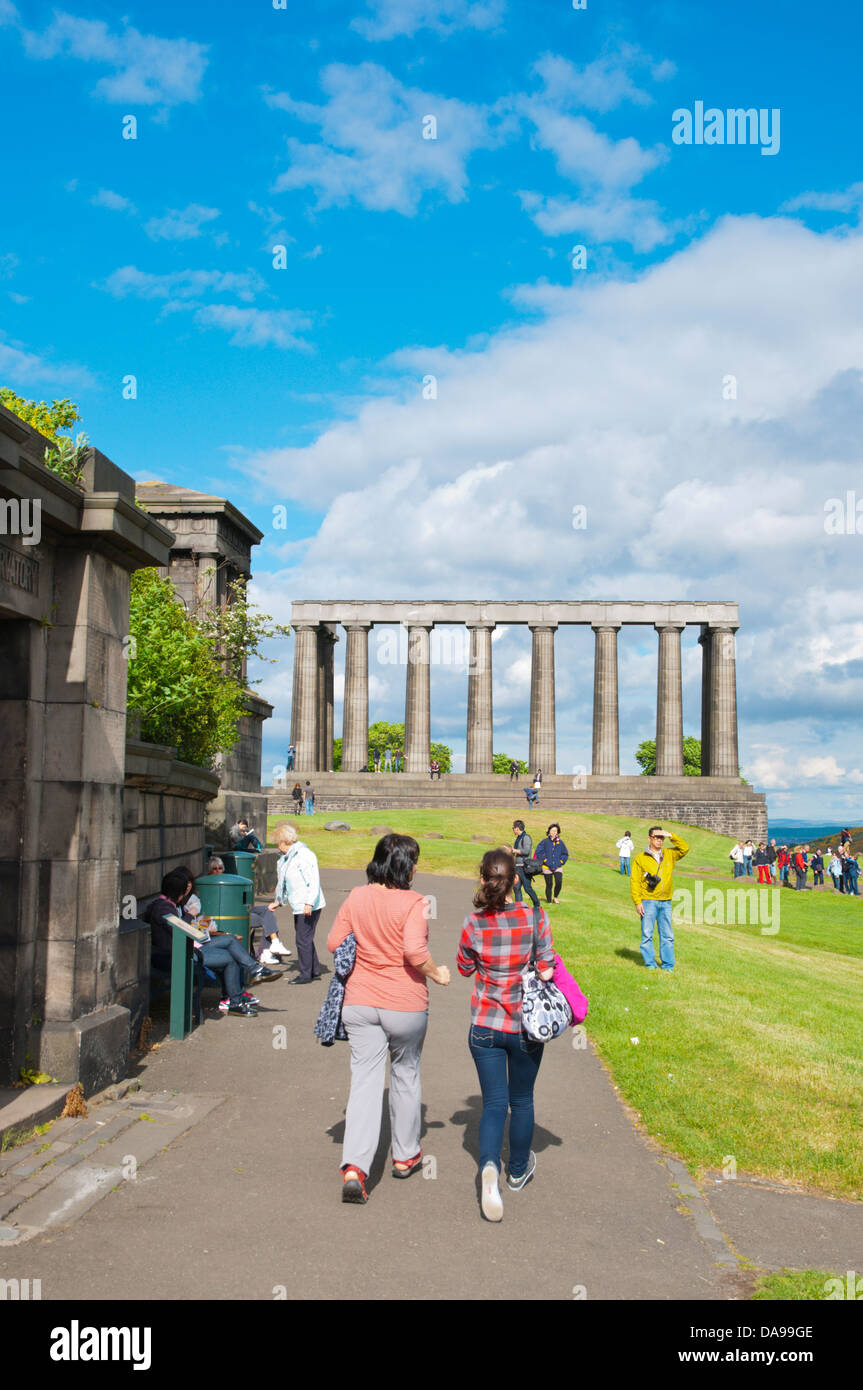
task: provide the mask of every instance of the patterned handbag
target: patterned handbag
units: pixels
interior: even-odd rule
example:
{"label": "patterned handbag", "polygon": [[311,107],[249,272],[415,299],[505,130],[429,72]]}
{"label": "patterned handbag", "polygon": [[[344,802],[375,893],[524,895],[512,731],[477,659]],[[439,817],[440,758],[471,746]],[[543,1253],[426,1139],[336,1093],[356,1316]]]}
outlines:
{"label": "patterned handbag", "polygon": [[538,909],[534,908],[532,952],[530,962],[522,969],[522,1029],[535,1042],[545,1043],[563,1034],[573,1023],[572,1011],[565,997],[552,981],[543,981],[536,970]]}

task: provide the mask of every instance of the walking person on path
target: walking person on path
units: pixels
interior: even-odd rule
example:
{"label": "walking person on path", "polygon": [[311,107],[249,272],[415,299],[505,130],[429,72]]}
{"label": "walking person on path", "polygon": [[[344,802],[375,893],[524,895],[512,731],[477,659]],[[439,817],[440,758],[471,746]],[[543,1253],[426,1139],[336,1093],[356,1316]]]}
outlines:
{"label": "walking person on path", "polygon": [[[673,871],[675,862],[689,852],[689,846],[682,838],[657,826],[652,826],[648,833],[648,847],[634,858],[631,873],[631,896],[641,919],[641,952],[645,968],[657,969],[654,951],[654,926],[658,927],[659,935],[660,964],[663,971],[673,971],[675,963],[671,900],[673,888]],[[666,848],[666,841],[671,841],[670,848]]]}
{"label": "walking person on path", "polygon": [[623,837],[616,842],[616,847],[619,854],[621,875],[629,876],[630,870],[630,860],[634,846],[630,831],[626,830]]}
{"label": "walking person on path", "polygon": [[538,909],[540,905],[538,897],[533,887],[532,882],[525,869],[525,862],[533,858],[532,838],[526,831],[523,820],[518,819],[513,822],[512,828],[515,837],[513,847],[515,853],[516,871],[516,878],[514,884],[514,898],[517,903],[522,902],[522,887],[526,891],[533,905]]}
{"label": "walking person on path", "polygon": [[506,849],[493,849],[483,855],[473,913],[465,920],[456,961],[460,975],[475,976],[468,1046],[477,1069],[483,1103],[479,1129],[479,1165],[481,1176],[481,1207],[487,1221],[501,1221],[504,1208],[500,1191],[501,1153],[508,1110],[510,1114],[508,1188],[518,1192],[532,1179],[537,1159],[530,1147],[534,1129],[534,1086],[545,1046],[528,1038],[522,1027],[522,970],[530,962],[534,949],[534,922],[536,918],[536,966],[542,980],[553,978],[553,944],[546,913],[513,901],[516,862]]}
{"label": "walking person on path", "polygon": [[321,977],[321,965],[316,953],[314,935],[322,910],[326,902],[321,886],[318,862],[314,853],[300,841],[296,827],[288,823],[278,828],[274,835],[281,854],[277,867],[277,886],[275,896],[269,908],[274,912],[279,906],[288,905],[293,912],[299,973],[290,983],[294,985],[308,983]]}
{"label": "walking person on path", "polygon": [[560,826],[553,822],[547,829],[546,837],[537,845],[535,856],[542,866],[542,871],[545,878],[546,902],[558,904],[562,883],[562,870],[569,857],[568,849],[560,837]]}
{"label": "walking person on path", "polygon": [[366,1185],[379,1141],[387,1054],[391,1057],[389,1092],[394,1177],[405,1178],[422,1166],[420,1060],[428,1022],[428,979],[444,987],[450,983],[449,968],[436,965],[429,953],[427,899],[411,887],[419,855],[419,845],[412,837],[389,833],[377,843],[372,861],[367,865],[367,884],[353,889],[338,912],[327,939],[328,949],[334,952],[350,933],[356,938],[356,963],[346,983],[342,1017],[351,1047],[351,1087],[346,1113],[342,1160],[342,1202],[362,1204],[369,1198]]}

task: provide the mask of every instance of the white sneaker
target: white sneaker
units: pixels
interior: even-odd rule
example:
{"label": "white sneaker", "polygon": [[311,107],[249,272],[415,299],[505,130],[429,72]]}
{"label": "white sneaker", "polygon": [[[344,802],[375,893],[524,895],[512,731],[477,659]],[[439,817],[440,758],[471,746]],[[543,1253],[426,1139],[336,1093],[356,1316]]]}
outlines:
{"label": "white sneaker", "polygon": [[270,948],[266,948],[261,954],[259,958],[259,964],[267,966],[277,966],[281,964],[281,958]]}
{"label": "white sneaker", "polygon": [[528,1164],[525,1172],[521,1177],[515,1178],[509,1173],[507,1177],[507,1184],[510,1190],[515,1191],[521,1190],[533,1177],[536,1167],[536,1156],[532,1149],[529,1153]]}
{"label": "white sneaker", "polygon": [[290,949],[285,946],[278,937],[271,939],[270,952],[282,956],[290,956],[292,953]]}
{"label": "white sneaker", "polygon": [[482,1195],[481,1199],[482,1211],[488,1221],[495,1222],[501,1221],[503,1214],[503,1204],[499,1186],[499,1173],[495,1164],[490,1162],[483,1167],[481,1178],[482,1186]]}

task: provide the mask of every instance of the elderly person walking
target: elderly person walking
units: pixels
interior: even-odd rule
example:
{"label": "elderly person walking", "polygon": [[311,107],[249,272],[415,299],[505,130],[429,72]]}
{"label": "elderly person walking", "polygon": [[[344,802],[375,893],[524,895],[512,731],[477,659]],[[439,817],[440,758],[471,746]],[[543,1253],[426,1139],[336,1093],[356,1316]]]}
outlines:
{"label": "elderly person walking", "polygon": [[274,912],[280,906],[288,905],[293,913],[299,969],[299,974],[291,981],[291,985],[308,983],[321,977],[321,965],[315,949],[314,936],[321,912],[326,903],[321,887],[317,858],[313,852],[300,841],[296,827],[287,823],[275,832],[276,843],[281,853],[277,868],[277,886],[274,900],[269,909]]}
{"label": "elderly person walking", "polygon": [[504,1209],[500,1191],[501,1150],[508,1110],[510,1114],[508,1188],[518,1192],[532,1179],[536,1166],[536,1155],[530,1148],[534,1130],[534,1088],[545,1045],[530,1039],[523,1031],[521,1013],[523,993],[521,973],[533,955],[535,942],[537,971],[543,980],[552,979],[554,964],[553,944],[546,912],[512,901],[516,874],[515,859],[508,849],[493,849],[484,854],[480,869],[480,886],[474,898],[474,912],[466,919],[459,945],[457,964],[460,975],[475,976],[468,1047],[476,1065],[483,1103],[479,1129],[479,1163],[481,1178],[481,1207],[487,1221],[501,1221]]}
{"label": "elderly person walking", "polygon": [[343,1202],[362,1204],[369,1200],[366,1185],[379,1141],[387,1054],[390,1058],[389,1096],[394,1178],[406,1178],[422,1166],[420,1060],[428,1022],[428,979],[445,987],[451,980],[447,966],[438,967],[429,953],[427,899],[412,888],[420,847],[412,837],[389,833],[377,843],[372,861],[367,865],[367,884],[353,889],[339,910],[326,942],[332,952],[352,933],[356,941],[356,961],[345,987],[342,1017],[351,1047],[351,1089],[347,1105],[341,1169]]}

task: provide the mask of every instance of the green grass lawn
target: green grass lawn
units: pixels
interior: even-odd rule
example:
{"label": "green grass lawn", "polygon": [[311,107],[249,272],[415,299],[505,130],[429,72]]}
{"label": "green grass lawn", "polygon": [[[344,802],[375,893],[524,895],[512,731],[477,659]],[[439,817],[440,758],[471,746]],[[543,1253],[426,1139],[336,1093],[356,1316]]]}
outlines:
{"label": "green grass lawn", "polygon": [[[695,828],[664,823],[692,846],[675,873],[675,888],[719,897],[718,907],[675,925],[676,971],[672,974],[644,971],[639,950],[639,926],[626,879],[620,877],[614,844],[626,827],[620,818],[565,814],[559,819],[572,859],[565,869],[562,902],[550,908],[555,944],[591,1000],[586,1029],[625,1100],[634,1108],[647,1132],[682,1158],[694,1173],[724,1169],[777,1179],[846,1198],[863,1196],[863,901],[830,893],[779,891],[779,931],[746,922],[729,925],[727,891],[755,885],[730,879],[729,839]],[[384,826],[416,836],[421,845],[420,872],[475,879],[478,863],[488,844],[471,842],[476,833],[507,843],[514,813],[524,819],[535,843],[554,813],[490,810],[397,810],[338,814],[352,826],[351,832],[325,832],[323,815],[295,821],[324,866],[365,868],[376,840],[369,827]],[[638,850],[646,841],[646,826],[631,825]],[[469,910],[473,882],[465,883],[465,914]],[[270,817],[270,830],[286,817]],[[430,831],[445,838],[424,839]]]}

